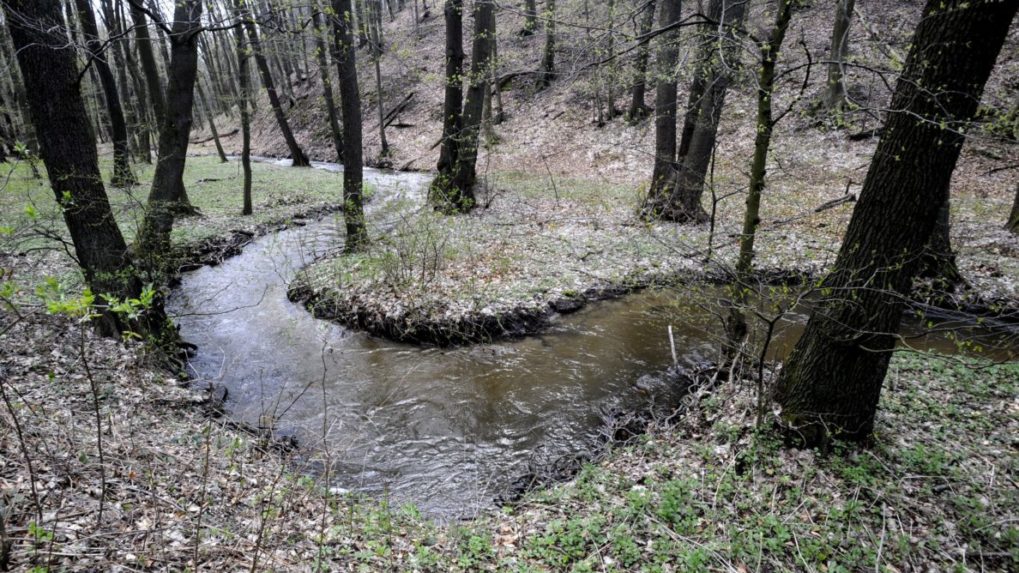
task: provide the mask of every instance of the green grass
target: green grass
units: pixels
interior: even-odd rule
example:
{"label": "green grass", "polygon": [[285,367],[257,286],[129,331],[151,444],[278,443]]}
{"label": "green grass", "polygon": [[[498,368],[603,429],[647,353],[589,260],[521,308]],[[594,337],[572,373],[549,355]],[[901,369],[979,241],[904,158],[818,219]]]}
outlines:
{"label": "green grass", "polygon": [[[229,230],[228,218],[239,217],[242,203],[242,176],[239,162],[220,163],[215,157],[194,157],[188,159],[184,182],[193,203],[205,217],[180,219],[175,226],[174,241],[185,242],[202,239]],[[343,190],[339,175],[315,169],[295,169],[263,163],[253,163],[253,195],[255,203],[255,214],[242,220],[246,224],[258,224],[275,220],[295,207],[320,202],[339,202]],[[19,231],[42,225],[51,230],[59,230],[62,223],[52,191],[41,163],[42,179],[34,179],[26,163],[0,164],[0,225]],[[152,165],[135,164],[133,168],[140,184],[128,189],[114,188],[108,184],[113,162],[109,157],[102,157],[101,167],[107,192],[118,223],[127,240],[132,240],[143,212],[154,170]]]}

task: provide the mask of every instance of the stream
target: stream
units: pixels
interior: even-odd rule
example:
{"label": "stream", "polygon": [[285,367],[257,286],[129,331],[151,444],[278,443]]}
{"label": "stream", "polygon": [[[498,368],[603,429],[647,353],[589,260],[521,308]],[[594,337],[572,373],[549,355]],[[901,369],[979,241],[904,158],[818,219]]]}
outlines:
{"label": "stream", "polygon": [[[186,273],[167,305],[185,339],[199,346],[190,364],[194,379],[224,385],[228,390],[228,415],[256,426],[270,415],[279,431],[296,434],[303,451],[328,451],[330,479],[337,489],[388,497],[393,503],[414,503],[424,514],[449,519],[467,517],[492,504],[495,497],[538,463],[590,453],[598,444],[605,409],[638,410],[652,400],[673,401],[682,390],[658,375],[672,364],[667,328],[671,324],[682,360],[713,356],[718,321],[693,302],[678,302],[676,291],[647,290],[616,300],[594,303],[574,314],[556,317],[542,334],[518,340],[453,348],[418,347],[387,341],[313,318],[303,307],[287,301],[287,286],[299,269],[343,245],[342,215],[336,215],[261,237],[221,264]],[[430,175],[387,172],[365,169],[365,180],[377,189],[368,214],[377,221],[391,201],[422,202]],[[784,356],[799,335],[804,316],[794,314],[779,326],[771,355]],[[315,162],[315,167],[340,172],[340,165]],[[942,347],[949,343],[932,338],[927,346]]]}

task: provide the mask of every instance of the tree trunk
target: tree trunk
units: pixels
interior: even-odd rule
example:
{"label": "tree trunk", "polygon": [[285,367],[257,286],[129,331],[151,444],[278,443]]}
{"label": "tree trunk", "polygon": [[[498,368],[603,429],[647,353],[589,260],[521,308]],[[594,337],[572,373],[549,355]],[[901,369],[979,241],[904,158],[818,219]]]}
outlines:
{"label": "tree trunk", "polygon": [[[128,248],[118,227],[99,172],[95,138],[87,117],[85,105],[80,92],[79,73],[74,51],[66,49],[67,40],[64,35],[59,0],[6,0],[5,19],[15,46],[32,120],[39,140],[40,150],[56,200],[59,204],[87,284],[99,300],[100,295],[110,295],[121,300],[139,297],[141,284],[133,268]],[[122,318],[104,307],[97,325],[102,334],[113,335],[128,329],[141,330],[141,324],[129,324]]]}
{"label": "tree trunk", "polygon": [[539,90],[547,88],[556,77],[555,68],[555,55],[556,13],[555,0],[546,0],[545,21],[546,34],[545,37],[545,42],[537,86]]}
{"label": "tree trunk", "polygon": [[639,34],[642,43],[638,48],[637,55],[634,66],[634,82],[631,88],[631,102],[626,116],[629,122],[636,122],[648,115],[650,109],[645,102],[647,69],[650,53],[650,41],[646,38],[651,32],[654,20],[656,0],[637,0],[638,3],[645,3],[640,25]]}
{"label": "tree trunk", "polygon": [[[243,175],[243,200],[242,215],[251,215],[253,211],[252,188],[252,176],[250,156],[251,138],[249,103],[252,94],[248,55],[244,30],[238,26],[234,31],[236,45],[239,88],[238,103],[241,125],[242,139],[241,160]],[[244,10],[243,6],[245,0],[234,0],[233,11],[234,17],[238,20],[242,19]],[[316,30],[319,28],[316,22]],[[316,8],[315,13],[319,13]]]}
{"label": "tree trunk", "polygon": [[[677,104],[676,67],[678,55],[677,37],[679,33],[674,30],[660,35],[657,59],[657,74],[655,117],[655,156],[652,175],[647,197],[642,210],[646,219],[657,219],[670,209],[672,194],[670,183],[675,168],[676,154],[676,112]],[[662,28],[674,25],[680,21],[681,0],[663,0],[661,7],[660,24]]]}
{"label": "tree trunk", "polygon": [[445,33],[445,82],[443,116],[443,128],[439,160],[437,166],[438,173],[430,185],[429,201],[439,207],[453,203],[450,191],[453,168],[457,161],[457,135],[461,132],[463,96],[463,59],[462,0],[446,0],[444,7]]}
{"label": "tree trunk", "polygon": [[259,39],[257,27],[250,11],[248,11],[244,20],[244,26],[249,37],[251,51],[259,71],[262,84],[265,89],[278,126],[289,150],[293,167],[305,167],[310,166],[310,162],[298,144],[292,132],[285,114],[282,108],[269,66]]}
{"label": "tree trunk", "polygon": [[116,81],[108,62],[109,55],[102,52],[95,14],[89,0],[76,0],[79,18],[85,40],[86,52],[98,73],[105,96],[106,106],[110,121],[114,150],[114,168],[111,184],[116,187],[121,187],[136,184],[137,180],[131,170],[127,128]]}
{"label": "tree trunk", "polygon": [[782,417],[807,445],[823,444],[828,438],[861,439],[871,434],[880,393],[903,312],[903,299],[909,296],[918,266],[918,254],[931,236],[965,137],[961,131],[973,117],[986,83],[1019,4],[994,0],[966,1],[929,0],[913,37],[910,52],[894,93],[885,125],[834,267],[822,284],[823,299],[818,302],[804,332],[781,373],[774,396],[782,408]]}
{"label": "tree trunk", "polygon": [[384,104],[380,63],[384,47],[383,42],[381,15],[381,8],[376,4],[372,11],[374,16],[375,23],[370,34],[370,52],[372,56],[375,74],[377,98],[377,111],[379,124],[380,142],[381,149],[380,154],[380,160],[389,156],[389,145],[386,137]]}
{"label": "tree trunk", "polygon": [[323,35],[325,31],[322,27],[320,11],[317,6],[313,6],[313,23],[316,45],[316,58],[321,77],[324,98],[331,135],[336,152],[337,161],[341,161],[343,153],[343,140],[335,103],[327,58],[327,47]]}
{"label": "tree trunk", "polygon": [[183,177],[193,118],[194,89],[198,70],[198,50],[197,39],[201,26],[202,0],[177,0],[171,32],[171,56],[166,94],[166,114],[160,128],[157,163],[144,219],[138,236],[137,253],[147,258],[149,268],[158,268],[159,260],[168,250],[175,215],[186,198]]}
{"label": "tree trunk", "polygon": [[729,0],[712,0],[709,9],[709,17],[722,23],[718,30],[718,37],[703,45],[704,53],[700,56],[699,81],[701,90],[695,99],[693,89],[685,117],[678,154],[678,167],[673,185],[674,200],[672,208],[662,214],[677,222],[687,222],[698,223],[707,221],[708,217],[701,204],[707,173],[716,143],[717,131],[726,95],[739,55],[737,40],[733,27],[742,26],[746,3]]}
{"label": "tree trunk", "polygon": [[333,0],[334,20],[334,41],[336,45],[337,63],[339,75],[342,120],[345,132],[343,156],[344,172],[344,215],[346,230],[346,251],[351,252],[360,251],[367,247],[368,237],[363,208],[363,173],[361,105],[356,66],[356,51],[351,0]]}
{"label": "tree trunk", "polygon": [[474,12],[475,27],[472,45],[472,59],[467,93],[463,113],[463,119],[461,131],[455,139],[458,147],[457,158],[452,174],[451,189],[452,199],[450,206],[452,210],[460,213],[470,211],[475,205],[474,187],[476,180],[476,164],[479,140],[479,133],[485,96],[489,88],[489,80],[494,41],[494,0],[476,0]]}
{"label": "tree trunk", "polygon": [[836,0],[836,11],[832,34],[829,61],[827,65],[827,81],[825,94],[822,99],[824,107],[829,113],[840,114],[844,111],[846,103],[846,93],[844,77],[844,65],[848,54],[849,42],[849,32],[855,0]]}
{"label": "tree trunk", "polygon": [[1012,233],[1019,235],[1019,184],[1017,182],[1015,196],[1012,208],[1005,228]]}
{"label": "tree trunk", "polygon": [[524,10],[525,20],[524,26],[519,33],[520,36],[532,36],[537,28],[537,13],[536,0],[525,0],[524,4],[525,4]]}
{"label": "tree trunk", "polygon": [[205,110],[206,119],[221,163],[227,163],[228,160],[220,140],[218,131],[214,119],[214,111],[208,102],[205,91],[199,78],[196,82],[196,87],[199,97],[201,107]]}
{"label": "tree trunk", "polygon": [[162,125],[165,114],[165,99],[157,64],[155,59],[145,13],[131,2],[130,8],[135,34],[137,50],[147,85],[150,102],[154,112],[157,125]]}
{"label": "tree trunk", "polygon": [[775,124],[772,113],[773,92],[776,73],[776,60],[780,53],[791,17],[793,0],[780,0],[776,14],[775,23],[769,38],[760,45],[761,64],[758,79],[757,100],[758,104],[754,153],[750,170],[750,178],[742,231],[739,242],[739,253],[735,271],[734,300],[731,306],[727,325],[727,338],[732,348],[737,348],[747,335],[747,325],[744,311],[753,263],[756,230],[760,222],[760,204],[766,181],[766,168],[772,133]]}
{"label": "tree trunk", "polygon": [[952,249],[950,235],[950,194],[948,190],[944,191],[945,202],[938,211],[934,228],[921,256],[920,269],[917,275],[923,278],[932,279],[935,292],[930,294],[938,298],[945,293],[954,292],[957,286],[965,285],[965,280],[959,271],[954,250]]}

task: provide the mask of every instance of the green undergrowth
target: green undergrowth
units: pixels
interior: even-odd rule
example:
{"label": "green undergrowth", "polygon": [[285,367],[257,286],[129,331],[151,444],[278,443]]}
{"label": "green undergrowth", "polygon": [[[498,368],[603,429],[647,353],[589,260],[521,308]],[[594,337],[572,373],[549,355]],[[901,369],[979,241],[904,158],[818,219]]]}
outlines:
{"label": "green undergrowth", "polygon": [[[254,215],[241,217],[243,177],[239,162],[221,163],[216,157],[193,157],[188,159],[184,181],[190,200],[202,215],[179,218],[175,223],[172,238],[175,245],[185,248],[211,238],[224,237],[234,230],[253,230],[261,225],[283,222],[294,216],[341,202],[342,182],[339,175],[316,169],[297,169],[262,163],[252,163]],[[64,256],[60,240],[68,241],[67,231],[42,164],[38,163],[42,178],[33,178],[27,162],[14,163],[0,164],[0,253],[12,254],[27,253],[32,262],[46,260],[45,264],[34,264],[19,273],[26,284],[48,276],[60,276],[63,281],[74,284],[80,282],[69,258]],[[110,186],[108,178],[112,171],[112,158],[103,154],[100,164],[108,196],[118,224],[127,241],[131,242],[142,218],[154,170],[152,165],[137,164],[132,166],[140,183],[127,189]]]}
{"label": "green undergrowth", "polygon": [[747,389],[730,386],[698,397],[686,419],[673,429],[657,429],[609,455],[603,463],[586,466],[571,483],[531,493],[521,504],[458,526],[438,528],[418,521],[412,507],[397,511],[377,505],[332,532],[339,544],[329,557],[367,569],[543,571],[920,571],[1009,571],[1019,567],[1019,459],[1016,452],[1019,424],[1015,400],[1019,392],[1019,366],[930,354],[898,353],[889,374],[873,445],[841,445],[826,453],[787,449],[776,436],[752,430],[753,397]]}

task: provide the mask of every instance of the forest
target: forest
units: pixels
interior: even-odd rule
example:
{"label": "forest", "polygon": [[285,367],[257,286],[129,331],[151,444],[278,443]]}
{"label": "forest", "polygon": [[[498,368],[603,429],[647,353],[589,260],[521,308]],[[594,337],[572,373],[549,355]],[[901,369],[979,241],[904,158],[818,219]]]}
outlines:
{"label": "forest", "polygon": [[1005,572],[1019,565],[1019,0],[0,0],[0,571],[276,571]]}

